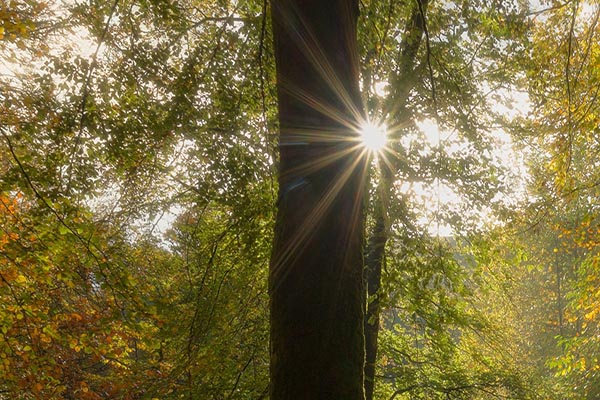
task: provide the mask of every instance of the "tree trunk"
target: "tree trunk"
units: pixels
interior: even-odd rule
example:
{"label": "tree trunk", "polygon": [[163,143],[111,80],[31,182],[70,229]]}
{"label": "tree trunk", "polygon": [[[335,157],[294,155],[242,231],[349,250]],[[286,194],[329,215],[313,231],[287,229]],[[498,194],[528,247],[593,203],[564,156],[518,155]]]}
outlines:
{"label": "tree trunk", "polygon": [[385,245],[388,235],[384,216],[376,211],[375,220],[375,225],[369,239],[367,246],[365,262],[365,280],[367,288],[367,310],[364,323],[366,356],[365,361],[365,396],[366,400],[372,400],[374,392],[375,372],[378,344],[378,337],[380,321],[380,312],[381,308],[380,295],[381,271],[384,258]]}
{"label": "tree trunk", "polygon": [[364,296],[362,248],[363,244],[363,202],[366,161],[355,144],[357,135],[352,128],[360,118],[360,96],[358,86],[358,62],[356,46],[357,0],[272,0],[272,13],[279,107],[280,138],[279,193],[278,211],[269,281],[271,316],[271,400],[360,400],[364,399],[363,380],[364,350],[363,320],[364,314]]}
{"label": "tree trunk", "polygon": [[[378,336],[380,325],[381,301],[380,292],[382,267],[385,259],[385,246],[389,236],[389,227],[388,202],[392,195],[392,189],[396,171],[390,169],[389,164],[397,164],[392,156],[387,162],[379,162],[380,179],[374,217],[374,226],[367,243],[365,265],[365,278],[368,302],[364,325],[366,354],[365,363],[365,394],[366,400],[372,400],[374,395],[375,374],[378,346]],[[430,0],[420,0],[415,3],[406,24],[398,61],[400,72],[393,80],[393,94],[388,100],[387,110],[392,124],[399,126],[405,126],[410,119],[406,108],[409,94],[414,85],[415,74],[414,70],[416,59],[422,40],[425,29],[425,14]],[[397,138],[390,138],[392,143]]]}

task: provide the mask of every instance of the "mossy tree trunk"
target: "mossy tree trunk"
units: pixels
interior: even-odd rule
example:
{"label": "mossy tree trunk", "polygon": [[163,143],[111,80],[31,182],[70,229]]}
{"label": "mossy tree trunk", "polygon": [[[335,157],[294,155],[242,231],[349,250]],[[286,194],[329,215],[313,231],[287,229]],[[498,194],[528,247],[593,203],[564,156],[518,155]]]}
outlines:
{"label": "mossy tree trunk", "polygon": [[357,148],[353,128],[361,114],[356,43],[357,0],[272,0],[272,15],[278,90],[280,131],[279,197],[274,245],[270,269],[269,285],[271,304],[271,400],[360,400],[364,399],[363,380],[364,350],[363,320],[365,299],[362,275],[363,219],[363,205],[366,159]]}

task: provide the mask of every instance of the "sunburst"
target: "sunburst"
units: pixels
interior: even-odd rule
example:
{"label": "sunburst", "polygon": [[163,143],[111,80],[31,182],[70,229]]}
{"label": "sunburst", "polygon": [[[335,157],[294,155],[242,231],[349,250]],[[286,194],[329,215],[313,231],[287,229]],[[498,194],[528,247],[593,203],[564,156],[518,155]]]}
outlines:
{"label": "sunburst", "polygon": [[362,146],[370,152],[377,154],[383,151],[387,144],[387,128],[385,124],[367,120],[360,128],[360,137]]}

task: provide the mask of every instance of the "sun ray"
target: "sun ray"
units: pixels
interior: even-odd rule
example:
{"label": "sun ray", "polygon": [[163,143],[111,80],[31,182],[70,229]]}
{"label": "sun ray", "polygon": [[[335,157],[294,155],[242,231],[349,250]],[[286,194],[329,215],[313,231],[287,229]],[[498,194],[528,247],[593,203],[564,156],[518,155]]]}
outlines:
{"label": "sun ray", "polygon": [[[324,193],[318,201],[317,205],[303,221],[300,227],[296,231],[295,237],[291,238],[287,245],[274,263],[273,270],[275,274],[283,273],[280,282],[284,280],[286,275],[291,272],[288,268],[281,268],[284,266],[289,266],[292,259],[301,253],[309,243],[312,236],[317,230],[319,226],[323,221],[323,218],[330,209],[342,189],[361,164],[361,158],[364,157],[364,152],[358,154],[350,159],[351,163],[347,165],[334,181],[326,193]],[[361,207],[360,199],[356,199],[355,206],[352,213],[349,217],[351,221],[357,220]],[[363,180],[366,175],[366,164],[362,162],[363,168],[359,172]],[[291,190],[296,190],[297,186],[291,188]],[[346,241],[350,238],[343,238]]]}
{"label": "sun ray", "polygon": [[[343,105],[344,110],[341,114],[345,115],[349,114],[353,116],[354,121],[342,121],[346,126],[350,127],[361,119],[362,114],[355,99],[348,91],[347,87],[336,73],[334,68],[331,64],[330,58],[326,55],[318,44],[319,42],[315,36],[314,31],[305,28],[310,25],[303,21],[302,13],[292,8],[284,11],[288,21],[289,32],[297,46],[304,52],[307,58],[329,88]],[[339,112],[324,112],[324,114],[335,119],[334,113],[339,115]],[[299,93],[298,88],[288,88],[289,91]],[[322,102],[318,102],[320,107],[324,106]],[[311,102],[315,102],[312,98]]]}

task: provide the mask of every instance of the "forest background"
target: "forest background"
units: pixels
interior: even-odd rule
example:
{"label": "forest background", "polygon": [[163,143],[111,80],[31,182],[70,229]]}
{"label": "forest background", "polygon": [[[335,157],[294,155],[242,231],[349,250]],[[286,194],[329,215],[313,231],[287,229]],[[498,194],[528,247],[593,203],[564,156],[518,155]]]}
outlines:
{"label": "forest background", "polygon": [[[277,198],[278,137],[275,69],[269,6],[265,0],[163,0],[65,1],[6,0],[0,6],[0,399],[266,399],[269,391],[269,305],[267,281]],[[358,41],[362,97],[369,116],[388,125],[388,145],[371,163],[365,223],[365,258],[380,248],[380,282],[369,288],[366,329],[377,326],[377,355],[371,375],[374,399],[596,399],[600,397],[600,259],[599,255],[600,109],[600,4],[596,1],[508,1],[364,0],[360,2]]]}

